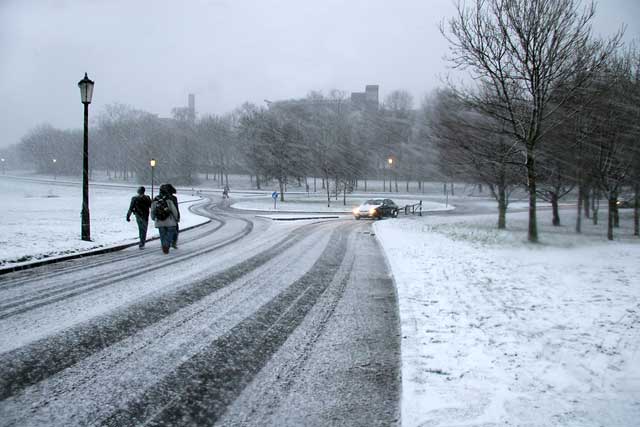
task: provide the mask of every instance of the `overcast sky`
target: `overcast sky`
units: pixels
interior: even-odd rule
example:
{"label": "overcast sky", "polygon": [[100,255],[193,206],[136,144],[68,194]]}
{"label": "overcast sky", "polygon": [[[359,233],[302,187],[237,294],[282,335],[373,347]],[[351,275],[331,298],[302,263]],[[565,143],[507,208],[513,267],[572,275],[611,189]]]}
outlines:
{"label": "overcast sky", "polygon": [[[363,91],[366,84],[379,84],[382,98],[393,89],[407,89],[418,100],[439,85],[447,70],[443,57],[447,47],[438,29],[439,22],[453,13],[453,0],[173,0],[0,0],[0,147],[15,143],[31,128],[45,122],[60,128],[80,128],[82,124],[82,106],[77,83],[86,72],[96,83],[90,116],[95,117],[105,105],[118,102],[168,117],[172,108],[186,105],[188,92],[196,94],[196,109],[199,114],[228,112],[246,101],[262,104],[264,99],[273,100],[304,97],[310,90],[327,90]],[[624,23],[628,24],[626,40],[640,35],[640,0],[600,0],[595,28],[597,33],[611,34]]]}

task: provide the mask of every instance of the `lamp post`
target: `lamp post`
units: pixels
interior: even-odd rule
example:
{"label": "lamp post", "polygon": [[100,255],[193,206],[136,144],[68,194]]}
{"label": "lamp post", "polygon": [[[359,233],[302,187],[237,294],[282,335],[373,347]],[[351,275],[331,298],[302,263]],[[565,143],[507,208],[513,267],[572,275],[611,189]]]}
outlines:
{"label": "lamp post", "polygon": [[88,192],[89,186],[88,143],[88,108],[92,98],[94,82],[88,78],[87,73],[86,72],[84,78],[78,83],[81,93],[81,101],[84,106],[84,129],[83,152],[83,186],[82,191],[83,195],[81,217],[81,239],[85,241],[90,241],[90,224],[89,201],[89,196]]}
{"label": "lamp post", "polygon": [[4,176],[5,174],[5,158],[1,158],[0,161],[2,164],[2,172]]}
{"label": "lamp post", "polygon": [[150,161],[151,171],[151,197],[153,200],[154,194],[154,171],[156,164],[156,160],[152,158]]}
{"label": "lamp post", "polygon": [[53,158],[52,160],[53,164],[54,176],[54,180],[57,180],[57,170],[56,165],[57,159]]}

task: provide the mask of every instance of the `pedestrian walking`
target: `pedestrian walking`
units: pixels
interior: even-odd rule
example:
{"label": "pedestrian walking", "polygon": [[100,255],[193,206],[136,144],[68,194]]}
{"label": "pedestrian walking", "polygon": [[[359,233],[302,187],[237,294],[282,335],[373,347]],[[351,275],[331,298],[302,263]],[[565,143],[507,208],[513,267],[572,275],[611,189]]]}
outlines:
{"label": "pedestrian walking", "polygon": [[174,249],[178,249],[179,224],[180,220],[180,215],[178,199],[175,195],[177,192],[176,188],[172,184],[168,183],[167,184],[163,184],[167,193],[168,193],[170,198],[173,202],[175,206],[177,211],[176,226],[176,231],[175,236],[171,244]]}
{"label": "pedestrian walking", "polygon": [[151,205],[151,218],[155,221],[155,226],[159,231],[162,249],[163,253],[168,254],[171,246],[175,240],[178,214],[176,205],[171,198],[168,188],[164,184],[160,188],[158,196],[155,197]]}
{"label": "pedestrian walking", "polygon": [[126,215],[126,221],[130,222],[132,213],[135,216],[139,233],[139,248],[144,250],[148,226],[150,207],[152,203],[151,198],[145,194],[145,186],[140,186],[137,191],[137,195],[131,198],[129,209]]}

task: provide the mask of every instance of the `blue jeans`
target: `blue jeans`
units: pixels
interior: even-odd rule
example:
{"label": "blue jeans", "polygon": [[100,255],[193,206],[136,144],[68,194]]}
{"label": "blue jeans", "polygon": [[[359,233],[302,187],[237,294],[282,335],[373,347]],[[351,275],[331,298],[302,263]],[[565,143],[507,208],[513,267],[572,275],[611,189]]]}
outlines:
{"label": "blue jeans", "polygon": [[174,240],[176,236],[176,226],[172,226],[170,227],[160,227],[158,228],[160,236],[161,244],[164,247],[169,247],[172,243]]}
{"label": "blue jeans", "polygon": [[146,238],[148,226],[148,220],[145,219],[140,216],[136,215],[136,220],[139,232],[139,246],[142,247],[145,245]]}

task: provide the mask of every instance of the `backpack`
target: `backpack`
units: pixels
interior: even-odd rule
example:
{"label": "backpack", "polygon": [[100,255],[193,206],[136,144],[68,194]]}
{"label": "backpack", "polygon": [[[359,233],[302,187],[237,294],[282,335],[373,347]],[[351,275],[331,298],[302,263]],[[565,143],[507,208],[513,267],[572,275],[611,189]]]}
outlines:
{"label": "backpack", "polygon": [[156,197],[155,202],[156,202],[154,211],[154,215],[156,219],[161,221],[167,219],[171,215],[171,211],[168,205],[167,199],[164,197]]}

